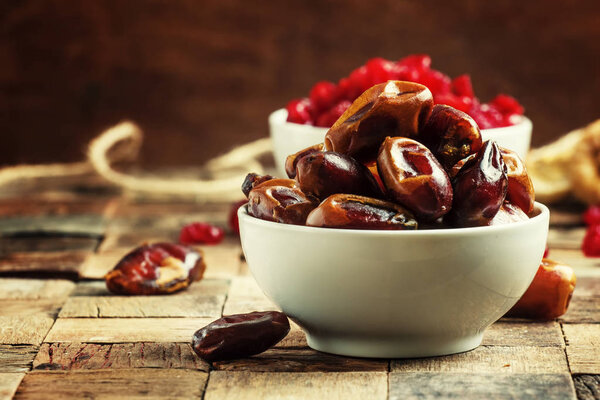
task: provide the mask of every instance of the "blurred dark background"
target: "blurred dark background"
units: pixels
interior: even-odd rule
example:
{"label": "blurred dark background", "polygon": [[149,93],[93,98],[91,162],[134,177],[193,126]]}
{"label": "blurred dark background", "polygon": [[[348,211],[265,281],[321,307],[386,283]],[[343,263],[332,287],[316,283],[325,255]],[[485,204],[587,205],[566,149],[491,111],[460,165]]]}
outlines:
{"label": "blurred dark background", "polygon": [[470,72],[477,95],[485,102],[501,91],[519,98],[534,123],[533,145],[541,145],[564,133],[600,117],[600,0],[494,1],[469,0],[447,1],[350,0],[346,1],[126,0],[32,0],[0,2],[0,165],[80,160],[88,141],[103,129],[127,117],[139,122],[147,133],[143,156],[145,166],[198,164],[237,144],[267,135],[267,115],[292,98],[306,95],[314,82],[324,79],[336,81],[372,56],[398,59],[410,53],[430,53],[434,67],[452,76]]}

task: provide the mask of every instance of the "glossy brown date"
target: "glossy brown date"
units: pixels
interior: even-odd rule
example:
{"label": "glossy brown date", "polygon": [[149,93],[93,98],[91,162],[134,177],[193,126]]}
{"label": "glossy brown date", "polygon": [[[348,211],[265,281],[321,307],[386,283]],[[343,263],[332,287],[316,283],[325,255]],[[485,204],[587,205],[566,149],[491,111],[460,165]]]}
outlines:
{"label": "glossy brown date", "polygon": [[520,158],[514,151],[504,148],[500,148],[504,162],[507,167],[508,186],[507,197],[508,200],[519,207],[526,213],[530,213],[534,207],[535,195],[533,185],[523,162]]}
{"label": "glossy brown date", "polygon": [[289,224],[304,225],[307,216],[318,204],[317,200],[303,193],[296,181],[289,179],[272,179],[264,182],[256,186],[249,192],[248,211],[249,215],[265,220]]}
{"label": "glossy brown date", "polygon": [[285,169],[286,173],[290,179],[294,179],[296,176],[296,166],[298,162],[301,158],[310,154],[322,152],[324,147],[323,143],[318,143],[320,144],[313,145],[287,157],[285,163]]}
{"label": "glossy brown date", "polygon": [[306,223],[309,226],[335,228],[358,229],[403,230],[416,230],[418,225],[410,211],[394,203],[362,196],[343,194],[335,194],[326,199],[309,214]]}
{"label": "glossy brown date", "polygon": [[454,226],[463,227],[488,225],[497,213],[504,202],[508,186],[508,181],[506,173],[506,168],[500,150],[494,141],[486,141],[475,157],[464,164],[452,181],[453,189],[453,201],[452,210],[447,214],[448,222]]}
{"label": "glossy brown date", "polygon": [[250,191],[256,186],[261,183],[274,179],[274,177],[270,175],[261,175],[254,173],[248,173],[242,184],[242,191],[247,198],[248,198]]}
{"label": "glossy brown date", "polygon": [[451,182],[443,168],[428,148],[414,140],[401,137],[387,137],[381,146],[377,161],[378,170],[390,198],[410,209],[417,218],[430,221],[438,218],[450,211],[453,197]]}
{"label": "glossy brown date", "polygon": [[107,290],[117,294],[141,295],[170,294],[185,289],[193,282],[201,279],[206,268],[202,253],[186,246],[169,243],[157,243],[140,246],[124,256],[110,272],[105,275]]}
{"label": "glossy brown date", "polygon": [[430,149],[445,169],[449,170],[460,160],[478,151],[482,145],[482,140],[480,131],[476,123],[469,115],[450,106],[438,104],[434,106],[432,111],[427,121],[419,133],[419,140]]}
{"label": "glossy brown date", "polygon": [[209,362],[243,358],[261,353],[278,343],[286,336],[290,329],[289,321],[284,313],[273,311],[224,316],[194,333],[192,341],[193,349],[199,357]]}
{"label": "glossy brown date", "polygon": [[527,220],[529,219],[528,215],[519,207],[507,201],[505,201],[492,220],[490,221],[489,225],[500,225]]}
{"label": "glossy brown date", "polygon": [[389,81],[372,87],[359,96],[348,109],[327,132],[324,143],[326,150],[342,153],[363,161],[375,158],[378,149],[385,137],[390,136],[416,137],[421,126],[425,123],[433,106],[433,96],[427,87],[416,83],[400,81]]}
{"label": "glossy brown date", "polygon": [[336,152],[320,152],[307,155],[301,158],[297,164],[296,171],[297,172],[296,179],[298,181],[300,188],[304,193],[312,195],[320,199],[324,199],[330,195],[340,193],[362,195],[372,197],[382,197],[382,193],[375,179],[367,167],[350,157]]}
{"label": "glossy brown date", "polygon": [[538,320],[552,320],[564,314],[567,310],[574,290],[576,285],[576,278],[572,268],[567,265],[553,261],[549,259],[543,259],[531,284],[523,296],[506,315],[507,317],[528,318]]}

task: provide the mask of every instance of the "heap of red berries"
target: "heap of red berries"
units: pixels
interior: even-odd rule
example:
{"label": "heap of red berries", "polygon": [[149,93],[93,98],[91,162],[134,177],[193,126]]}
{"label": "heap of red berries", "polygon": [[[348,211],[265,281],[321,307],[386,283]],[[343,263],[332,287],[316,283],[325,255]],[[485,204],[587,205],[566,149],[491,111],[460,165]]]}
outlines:
{"label": "heap of red berries", "polygon": [[585,256],[590,257],[600,257],[600,204],[595,206],[590,206],[584,214],[583,217],[584,221],[588,227],[582,245],[582,250]]}
{"label": "heap of red berries", "polygon": [[431,68],[431,56],[418,54],[408,56],[396,62],[380,58],[374,58],[351,72],[349,76],[340,79],[337,85],[328,81],[317,82],[311,89],[308,97],[290,101],[286,107],[288,114],[287,122],[325,127],[330,127],[346,110],[355,99],[366,90],[374,85],[391,80],[411,81],[427,86],[432,93],[436,104],[446,104],[469,114],[477,123],[481,129],[509,126],[517,123],[524,110],[517,100],[510,96],[501,93],[488,103],[480,103],[474,92],[469,74],[461,75],[453,79],[441,72]]}

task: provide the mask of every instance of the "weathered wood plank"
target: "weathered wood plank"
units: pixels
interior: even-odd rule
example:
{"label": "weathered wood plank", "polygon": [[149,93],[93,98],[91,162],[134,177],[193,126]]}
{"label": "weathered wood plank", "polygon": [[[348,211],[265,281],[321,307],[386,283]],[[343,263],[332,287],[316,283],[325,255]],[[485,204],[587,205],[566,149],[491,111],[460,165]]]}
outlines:
{"label": "weathered wood plank", "polygon": [[217,318],[221,316],[221,312],[225,299],[225,295],[215,296],[191,295],[184,292],[170,295],[160,296],[75,296],[68,299],[60,311],[59,318],[92,317],[104,318],[109,317],[198,317]]}
{"label": "weathered wood plank", "polygon": [[585,235],[586,229],[585,227],[578,227],[572,228],[558,228],[550,229],[548,235],[547,243],[550,249],[549,257],[552,258],[554,248],[555,249],[568,249],[577,250],[581,249],[582,242]]}
{"label": "weathered wood plank", "polygon": [[416,372],[391,372],[389,379],[389,400],[401,400],[458,399],[487,399],[491,400],[510,399],[536,400],[540,399],[551,400],[562,400],[575,399],[575,393],[570,375],[566,373],[560,374],[529,374],[455,373]]}
{"label": "weathered wood plank", "polygon": [[[227,295],[229,288],[229,281],[224,279],[203,279],[201,281],[195,282],[184,291],[179,294],[182,294],[200,296],[212,296]],[[106,287],[105,280],[99,281],[86,281],[78,282],[75,288],[71,293],[71,297],[80,296],[115,296]]]}
{"label": "weathered wood plank", "polygon": [[24,373],[0,373],[0,399],[5,400],[12,399],[20,383],[25,375]]}
{"label": "weathered wood plank", "polygon": [[237,371],[266,372],[341,372],[364,371],[382,371],[387,372],[388,368],[388,361],[384,360],[356,358],[338,356],[320,352],[310,349],[289,349],[275,348],[270,349],[263,353],[247,358],[236,360],[214,362],[213,366],[216,370]]}
{"label": "weathered wood plank", "polygon": [[189,343],[142,343],[95,344],[91,343],[43,343],[33,363],[33,370],[73,370],[106,369],[155,368],[190,369],[208,371],[210,366],[194,353]]}
{"label": "weathered wood plank", "polygon": [[32,279],[8,278],[0,278],[0,299],[27,300],[50,299],[61,299],[67,297],[75,287],[75,283],[68,280],[58,280],[54,279],[50,280]]}
{"label": "weathered wood plank", "polygon": [[5,256],[11,253],[38,252],[67,251],[80,250],[94,252],[99,244],[98,238],[82,237],[61,237],[49,236],[29,235],[27,236],[22,236],[2,237],[0,241],[0,255]]}
{"label": "weathered wood plank", "polygon": [[519,322],[508,320],[500,320],[489,327],[485,332],[482,345],[507,346],[535,346],[539,347],[550,346],[555,346],[564,347],[564,342],[560,326],[556,321],[546,322]]}
{"label": "weathered wood plank", "polygon": [[2,307],[0,307],[0,344],[28,344],[39,345],[52,326],[56,315],[63,299],[18,300],[17,300],[2,300]]}
{"label": "weathered wood plank", "polygon": [[251,276],[238,276],[232,278],[229,293],[223,311],[224,315],[244,313],[255,311],[278,310],[277,306],[275,305],[267,298]]}
{"label": "weathered wood plank", "polygon": [[[585,257],[580,249],[550,249],[549,258],[558,261],[565,263],[573,267],[578,278],[586,276],[591,276],[600,277],[600,258],[591,258]],[[577,287],[574,292],[577,293]]]}
{"label": "weathered wood plank", "polygon": [[213,321],[213,318],[58,318],[45,339],[45,343],[66,342],[109,343],[156,342],[190,342],[194,332]]}
{"label": "weathered wood plank", "polygon": [[570,368],[573,374],[600,374],[600,324],[563,324],[563,329],[567,345],[566,350]]}
{"label": "weathered wood plank", "polygon": [[227,242],[214,246],[200,246],[204,253],[206,261],[207,267],[205,274],[205,278],[214,278],[227,279],[239,275],[242,262],[239,255],[242,253],[241,247],[238,241],[227,240]]}
{"label": "weathered wood plank", "polygon": [[576,392],[578,400],[596,400],[600,399],[600,375],[582,375],[573,377]]}
{"label": "weathered wood plank", "polygon": [[125,254],[127,254],[128,250],[121,249],[102,253],[97,253],[89,254],[83,261],[79,270],[80,277],[86,279],[104,279],[105,274],[114,268],[115,266]]}
{"label": "weathered wood plank", "polygon": [[105,230],[105,221],[102,215],[45,215],[47,216],[25,217],[4,217],[0,218],[0,233],[4,235],[8,235],[29,233],[38,234],[40,233],[66,235],[84,235],[92,237],[101,237]]}
{"label": "weathered wood plank", "polygon": [[600,276],[593,277],[587,276],[577,277],[576,290],[575,288],[574,297],[583,296],[600,296]]}
{"label": "weathered wood plank", "polygon": [[9,373],[26,372],[30,369],[32,362],[38,351],[39,347],[30,345],[0,345],[0,373]]}
{"label": "weathered wood plank", "polygon": [[213,371],[208,382],[204,400],[219,400],[223,399],[234,400],[259,399],[269,400],[273,399],[326,399],[330,400],[343,399],[371,399],[375,400],[387,398],[387,374],[383,372],[331,372],[327,373],[319,372],[294,373],[280,372],[274,373],[241,371],[237,372],[227,371]]}
{"label": "weathered wood plank", "polygon": [[593,296],[583,296],[576,292],[575,292],[568,309],[564,315],[560,317],[561,321],[569,323],[596,323],[600,322],[600,294]]}
{"label": "weathered wood plank", "polygon": [[29,273],[33,273],[37,272],[63,274],[76,277],[86,257],[92,253],[88,251],[54,251],[52,252],[37,252],[11,253],[0,258],[0,274]]}
{"label": "weathered wood plank", "polygon": [[111,197],[86,196],[70,192],[61,192],[59,193],[45,193],[41,194],[27,195],[26,201],[20,196],[0,199],[0,216],[5,217],[26,216],[33,217],[54,215],[55,216],[65,216],[77,214],[92,215],[102,215],[111,201]]}
{"label": "weathered wood plank", "polygon": [[115,398],[124,399],[161,399],[165,398],[178,399],[196,399],[200,398],[208,376],[207,372],[178,369],[156,369],[147,368],[141,369],[105,370],[84,370],[75,372],[59,371],[33,371],[26,375],[18,389],[15,399],[46,399],[50,397],[64,399],[80,398],[85,397],[111,399]]}
{"label": "weathered wood plank", "polygon": [[568,373],[569,371],[565,354],[563,349],[558,347],[524,347],[481,346],[474,350],[464,353],[432,358],[412,359],[392,360],[391,371],[401,372],[484,373],[526,373],[530,374],[541,373]]}

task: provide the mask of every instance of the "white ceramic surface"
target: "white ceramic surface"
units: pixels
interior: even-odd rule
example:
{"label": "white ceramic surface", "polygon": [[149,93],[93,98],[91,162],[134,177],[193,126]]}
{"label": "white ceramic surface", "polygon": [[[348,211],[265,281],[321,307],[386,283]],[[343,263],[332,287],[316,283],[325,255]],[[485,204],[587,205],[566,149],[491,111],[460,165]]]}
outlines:
{"label": "white ceramic surface", "polygon": [[[307,125],[303,125],[287,122],[287,110],[283,109],[279,109],[269,116],[269,129],[273,144],[274,157],[278,173],[280,177],[287,177],[284,166],[286,157],[298,151],[323,141],[328,128],[324,128]],[[481,130],[483,140],[493,139],[501,146],[515,151],[523,160],[529,149],[531,140],[532,130],[532,122],[527,118],[522,116],[522,120],[519,124],[507,127],[488,129]]]}
{"label": "white ceramic surface", "polygon": [[242,246],[251,272],[266,295],[306,331],[309,346],[317,350],[349,356],[395,358],[432,356],[468,351],[480,345],[484,330],[512,307],[528,287],[536,272],[544,251],[548,231],[549,211],[544,205],[536,203],[535,216],[529,220],[500,226],[453,229],[410,231],[372,231],[333,229],[288,225],[261,220],[248,215],[243,205],[238,211]]}

